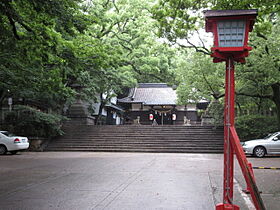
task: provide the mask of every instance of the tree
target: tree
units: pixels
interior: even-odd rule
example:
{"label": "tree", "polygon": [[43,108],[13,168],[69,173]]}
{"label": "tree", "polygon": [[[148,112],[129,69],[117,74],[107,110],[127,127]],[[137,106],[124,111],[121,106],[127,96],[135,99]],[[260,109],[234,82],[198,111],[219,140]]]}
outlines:
{"label": "tree", "polygon": [[[247,65],[240,67],[242,71],[237,71],[237,95],[258,98],[258,103],[264,99],[269,99],[273,101],[277,109],[279,129],[280,129],[280,99],[279,101],[280,91],[279,87],[280,79],[278,76],[279,70],[279,41],[278,37],[279,29],[279,18],[280,4],[276,1],[258,1],[254,0],[236,1],[225,0],[219,1],[210,0],[194,1],[176,1],[169,0],[165,1],[160,1],[154,8],[154,18],[158,20],[160,25],[160,36],[168,39],[171,43],[175,43],[184,48],[194,48],[196,52],[202,53],[208,55],[210,51],[203,45],[197,46],[190,42],[190,36],[194,31],[199,32],[199,29],[204,27],[204,19],[201,11],[205,9],[245,9],[258,8],[259,14],[250,44],[255,48],[251,55],[247,60]],[[205,68],[209,69],[210,64],[206,67],[201,63],[207,63],[207,59],[203,59],[193,56],[193,63],[187,66],[188,71],[181,70],[178,74],[185,74],[187,83],[182,81],[179,87],[179,95],[183,96],[186,89],[187,96],[193,89],[198,95],[206,97],[207,93],[215,98],[223,95],[217,87],[221,87],[221,83],[212,79],[221,72],[218,65],[211,74],[207,74],[201,69]],[[244,98],[238,96],[237,99],[240,102],[245,102]],[[186,86],[191,84],[191,88]],[[186,100],[182,97],[183,101]]]}
{"label": "tree", "polygon": [[124,0],[116,2],[113,0],[111,5],[107,3],[106,8],[107,12],[103,13],[103,18],[102,25],[97,27],[102,29],[103,33],[103,36],[96,36],[105,42],[116,50],[117,50],[117,62],[113,63],[119,65],[119,70],[129,72],[140,82],[162,82],[170,80],[171,74],[171,61],[175,51],[166,44],[160,41],[156,35],[156,22],[152,19],[150,9],[154,2],[150,0],[140,2],[135,0],[131,1]]}
{"label": "tree", "polygon": [[67,61],[63,56],[66,48],[69,50],[69,43],[73,37],[84,31],[86,24],[86,15],[84,15],[78,0],[60,0],[56,1],[46,0],[40,0],[36,1],[30,0],[13,1],[9,0],[5,0],[0,2],[0,28],[1,32],[0,39],[0,48],[1,52],[0,57],[0,72],[1,76],[0,91],[1,104],[9,90],[9,95],[35,100],[41,104],[45,104],[54,109],[60,108],[68,97],[73,96],[73,91],[67,85],[65,81],[67,74],[65,70]]}
{"label": "tree", "polygon": [[[241,67],[241,69],[237,75],[237,79],[241,81],[237,91],[239,95],[247,96],[257,98],[260,100],[266,99],[270,100],[275,104],[277,112],[278,121],[280,122],[280,58],[279,52],[280,46],[279,30],[280,32],[279,16],[275,16],[274,24],[270,32],[264,37],[258,37],[257,33],[253,38],[252,43],[254,50],[251,54],[247,61],[246,65]],[[280,123],[279,124],[279,130],[280,128]]]}
{"label": "tree", "polygon": [[153,8],[153,16],[159,23],[160,28],[159,33],[160,36],[168,39],[170,42],[179,44],[183,38],[189,46],[190,45],[200,52],[209,53],[209,50],[204,46],[196,46],[192,45],[189,41],[190,35],[195,31],[199,29],[204,27],[204,19],[202,11],[209,9],[253,9],[258,8],[258,12],[259,14],[255,31],[257,31],[259,36],[263,35],[264,30],[270,27],[270,20],[266,17],[279,13],[280,9],[280,5],[278,0],[265,1],[251,0],[238,1],[226,0],[198,0],[200,1],[192,0],[183,0],[179,1],[169,0],[160,0]]}
{"label": "tree", "polygon": [[223,65],[219,64],[214,64],[210,56],[202,54],[190,53],[195,51],[189,49],[189,54],[187,58],[182,57],[177,67],[176,71],[177,77],[176,77],[179,84],[177,91],[179,98],[181,103],[185,104],[188,100],[197,101],[202,99],[206,99],[210,100],[214,98],[217,100],[224,96],[224,84],[223,86],[224,78],[224,69]]}
{"label": "tree", "polygon": [[[122,91],[125,87],[131,87],[138,82],[164,82],[172,80],[173,58],[176,51],[166,44],[160,41],[156,35],[156,22],[152,18],[149,10],[153,1],[140,2],[135,0],[131,1],[124,0],[120,1],[109,1],[99,0],[89,5],[88,11],[96,21],[88,27],[85,35],[78,37],[78,49],[84,49],[80,51],[79,57],[83,57],[87,64],[88,77],[92,80],[91,84],[95,84],[95,92],[99,94],[100,101],[99,114],[96,119],[99,120],[102,109],[111,98]],[[101,96],[106,95],[106,97]]]}

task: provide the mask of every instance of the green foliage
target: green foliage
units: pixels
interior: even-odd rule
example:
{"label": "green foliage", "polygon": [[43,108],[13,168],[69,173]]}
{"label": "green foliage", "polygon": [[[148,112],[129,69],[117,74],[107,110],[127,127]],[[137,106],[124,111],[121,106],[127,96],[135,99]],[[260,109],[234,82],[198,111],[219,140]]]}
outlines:
{"label": "green foliage", "polygon": [[[236,89],[238,94],[236,101],[241,107],[252,107],[256,104],[261,109],[271,108],[271,104],[263,101],[268,99],[276,103],[280,123],[279,28],[279,4],[277,0],[266,1],[250,0],[239,1],[231,0],[183,0],[179,1],[171,0],[147,0],[143,1],[135,0],[121,0],[117,1],[105,0],[86,1],[80,0],[13,0],[0,1],[0,103],[7,97],[20,98],[36,101],[55,112],[60,113],[65,104],[70,104],[73,100],[76,93],[72,86],[77,83],[87,87],[83,88],[82,98],[90,101],[98,95],[103,93],[107,96],[102,103],[119,93],[125,88],[133,86],[138,82],[166,82],[170,84],[178,84],[179,103],[184,104],[191,100],[196,101],[203,99],[218,99],[223,97],[224,65],[213,64],[209,55],[209,50],[205,45],[197,46],[193,45],[189,40],[192,33],[204,27],[203,9],[242,9],[259,8],[259,14],[250,44],[254,48],[245,66],[238,66],[237,77]],[[244,98],[250,95],[254,100]],[[194,54],[200,51],[204,54]],[[184,47],[183,51],[180,46]]]}
{"label": "green foliage", "polygon": [[218,99],[223,96],[224,92],[224,86],[223,88],[224,78],[224,67],[220,64],[214,64],[211,58],[207,55],[202,54],[194,53],[194,51],[188,50],[193,53],[190,53],[187,58],[179,60],[177,65],[176,72],[176,79],[179,84],[177,91],[179,98],[179,102],[183,104],[189,100],[198,101],[202,99],[206,99],[210,100],[214,98],[214,99]]}
{"label": "green foliage", "polygon": [[201,5],[200,2],[187,0],[181,1],[167,0],[169,1],[160,0],[158,4],[153,7],[154,18],[158,20],[160,27],[159,35],[167,39],[172,42],[176,42],[178,39],[182,39],[188,37],[189,31],[196,29],[197,27],[196,22],[197,24],[198,19],[196,11]]}
{"label": "green foliage", "polygon": [[277,122],[277,118],[275,117],[259,115],[243,115],[245,116],[241,116],[237,117],[236,122],[236,128],[241,141],[256,139],[261,138],[270,133],[272,133],[278,131]]}
{"label": "green foliage", "polygon": [[64,134],[61,129],[61,120],[65,118],[60,117],[62,116],[52,114],[48,114],[27,106],[23,106],[17,105],[19,106],[15,106],[13,111],[9,112],[5,115],[5,123],[4,128],[15,134],[30,137],[44,137],[48,138]]}
{"label": "green foliage", "polygon": [[188,39],[192,32],[204,26],[204,17],[201,11],[212,9],[218,10],[223,9],[221,10],[242,9],[258,9],[259,13],[258,21],[258,32],[265,32],[270,27],[266,24],[270,22],[269,20],[264,17],[267,15],[272,15],[278,13],[279,15],[280,7],[278,0],[263,1],[257,0],[241,0],[243,1],[235,0],[198,0],[183,0],[179,1],[173,0],[159,0],[158,3],[153,6],[152,10],[154,18],[158,21],[160,29],[159,30],[159,35],[167,39],[172,42],[177,42],[183,39]]}
{"label": "green foliage", "polygon": [[137,82],[164,82],[173,80],[172,70],[174,63],[174,57],[176,50],[158,40],[156,33],[157,23],[152,17],[150,9],[154,4],[153,0],[140,1],[134,0],[111,1],[103,0],[90,1],[74,0],[60,0],[56,1],[48,0],[29,1],[25,0],[17,1],[1,1],[0,6],[0,79],[0,103],[8,95],[17,98],[25,98],[37,101],[57,112],[61,111],[65,103],[72,102],[76,92],[71,87],[77,83],[85,85],[82,95],[84,99],[90,100],[94,99],[96,94],[113,92],[118,93],[124,88],[134,86]]}
{"label": "green foliage", "polygon": [[[109,73],[116,68],[122,78],[125,76],[124,81],[130,81],[130,84],[124,84],[130,86],[135,84],[137,79],[138,82],[164,82],[172,80],[172,60],[175,60],[174,57],[176,51],[164,43],[159,41],[156,35],[157,26],[155,21],[151,16],[150,7],[155,3],[151,0],[144,1],[128,0],[113,2],[113,4],[109,3],[111,1],[101,1],[96,2],[90,10],[93,12],[99,11],[98,16],[101,21],[91,26],[90,32],[104,47],[106,49],[102,55],[105,56],[103,68]],[[119,86],[117,82],[116,86],[111,77],[110,80],[114,84],[110,87]],[[102,85],[107,78],[103,76],[101,82]],[[114,76],[119,74],[113,73]]]}
{"label": "green foliage", "polygon": [[214,120],[214,125],[217,126],[223,126],[224,120],[224,105],[217,100],[216,101],[212,101],[208,107],[207,109],[209,114]]}
{"label": "green foliage", "polygon": [[0,28],[1,32],[0,37],[0,103],[8,93],[9,96],[18,97],[39,101],[46,106],[55,110],[60,109],[68,98],[73,97],[74,93],[68,85],[67,78],[69,74],[64,68],[68,68],[71,57],[65,58],[64,53],[69,47],[69,40],[83,32],[87,16],[81,12],[81,8],[78,0],[60,0],[56,1],[46,0],[31,1],[27,0],[17,1],[1,1],[0,6]]}
{"label": "green foliage", "polygon": [[[200,44],[195,44],[189,39],[195,31],[200,35],[200,29],[204,30],[205,22],[202,11],[212,9],[216,10],[237,9],[258,9],[258,16],[252,33],[250,33],[250,40],[249,45],[253,47],[253,50],[248,58],[246,58],[246,65],[236,65],[236,101],[239,107],[256,107],[259,111],[267,109],[272,109],[276,108],[278,117],[278,126],[280,129],[280,90],[279,63],[280,57],[279,50],[280,44],[279,35],[280,27],[279,29],[280,6],[279,1],[275,0],[268,1],[248,0],[241,1],[229,0],[203,0],[199,1],[189,0],[176,1],[172,0],[160,0],[152,9],[154,17],[159,23],[159,35],[168,39],[171,43],[175,43],[184,49],[187,49],[187,53],[192,54],[198,52],[207,55],[190,55],[185,61],[181,61],[175,73],[179,86],[177,90],[180,103],[186,103],[187,99],[199,100],[199,98],[218,99],[224,96],[223,90],[224,78],[223,73],[225,67],[217,64],[212,64],[209,54],[209,50],[200,39]],[[267,101],[274,102],[273,106]],[[193,51],[188,49],[193,47]]]}

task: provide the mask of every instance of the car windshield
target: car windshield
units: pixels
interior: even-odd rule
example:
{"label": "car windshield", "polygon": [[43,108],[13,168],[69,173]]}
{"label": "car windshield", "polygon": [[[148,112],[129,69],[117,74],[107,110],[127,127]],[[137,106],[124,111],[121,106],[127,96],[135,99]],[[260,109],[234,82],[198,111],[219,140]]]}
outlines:
{"label": "car windshield", "polygon": [[262,139],[267,139],[271,137],[271,136],[275,134],[268,134],[267,136]]}
{"label": "car windshield", "polygon": [[14,134],[10,133],[7,131],[1,131],[2,134],[8,137],[11,137],[16,136]]}

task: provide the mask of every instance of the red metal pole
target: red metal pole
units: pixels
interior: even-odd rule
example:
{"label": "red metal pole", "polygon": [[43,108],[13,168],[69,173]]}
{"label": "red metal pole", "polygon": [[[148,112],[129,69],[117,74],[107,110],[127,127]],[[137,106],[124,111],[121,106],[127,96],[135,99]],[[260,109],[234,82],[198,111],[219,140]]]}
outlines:
{"label": "red metal pole", "polygon": [[250,169],[250,166],[247,160],[244,152],[241,146],[237,133],[236,133],[234,124],[235,112],[234,104],[235,98],[235,91],[234,68],[234,62],[232,58],[228,58],[226,62],[225,85],[225,98],[224,121],[224,180],[223,187],[223,203],[217,205],[215,210],[240,210],[239,206],[233,204],[233,189],[234,167],[234,152],[237,158],[248,187],[248,189],[251,193],[252,199],[257,210],[264,210],[265,208],[254,179],[253,173]]}
{"label": "red metal pole", "polygon": [[265,207],[261,197],[259,191],[252,173],[251,173],[249,164],[247,160],[244,152],[240,144],[240,141],[236,132],[235,127],[231,127],[230,130],[231,131],[230,133],[232,142],[231,142],[234,148],[235,153],[241,169],[246,182],[252,198],[253,202],[255,206],[256,210],[265,210]]}
{"label": "red metal pole", "polygon": [[233,194],[233,182],[234,154],[232,146],[230,142],[230,126],[234,126],[234,64],[232,59],[228,58],[226,62],[225,83],[225,97],[224,120],[224,183],[223,198],[223,202],[228,204],[232,204]]}
{"label": "red metal pole", "polygon": [[[253,170],[252,163],[248,162],[248,167],[250,172],[253,179],[255,180],[254,174]],[[248,184],[247,185],[245,190],[243,190],[244,193],[249,194],[250,194],[250,188]]]}
{"label": "red metal pole", "polygon": [[216,207],[217,210],[228,209],[239,209],[239,207],[233,204],[233,188],[234,166],[234,149],[231,143],[230,127],[234,125],[235,110],[234,109],[235,91],[234,68],[234,62],[232,58],[228,58],[226,62],[225,83],[225,95],[224,118],[224,169],[223,192],[223,204],[218,204]]}

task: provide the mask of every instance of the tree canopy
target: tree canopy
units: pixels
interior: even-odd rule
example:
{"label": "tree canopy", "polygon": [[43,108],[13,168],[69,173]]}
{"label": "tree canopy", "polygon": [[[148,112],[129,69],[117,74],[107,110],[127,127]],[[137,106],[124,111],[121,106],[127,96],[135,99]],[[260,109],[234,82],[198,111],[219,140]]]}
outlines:
{"label": "tree canopy", "polygon": [[[204,28],[204,18],[201,11],[211,9],[258,9],[258,17],[253,31],[250,35],[250,40],[249,44],[254,48],[247,60],[246,65],[238,65],[236,76],[236,90],[237,96],[236,101],[238,105],[239,109],[251,107],[256,107],[260,113],[265,109],[277,109],[279,129],[280,129],[280,81],[279,74],[280,68],[279,63],[280,59],[279,48],[280,50],[279,33],[280,4],[278,0],[266,1],[249,0],[241,1],[224,0],[218,1],[211,0],[193,1],[186,0],[178,1],[168,0],[166,1],[160,1],[153,8],[154,17],[159,21],[160,31],[159,35],[167,39],[172,43],[185,49],[188,54],[187,60],[182,60],[178,66],[176,73],[179,84],[178,91],[180,98],[180,102],[185,102],[187,98],[199,99],[200,98],[209,98],[218,99],[224,96],[223,80],[224,70],[224,65],[212,64],[209,48],[203,44],[203,39],[200,45],[193,44],[191,38],[194,32],[199,36],[200,29]],[[201,54],[193,53],[194,51]]]}
{"label": "tree canopy", "polygon": [[[246,9],[257,8],[259,13],[254,30],[251,34],[250,45],[254,48],[246,64],[237,66],[237,102],[240,108],[254,106],[260,110],[272,108],[277,110],[280,122],[279,34],[279,17],[280,5],[278,0],[263,1],[253,0],[236,1],[232,0],[183,0],[179,1],[171,0],[96,0],[92,1],[76,0],[2,0],[0,4],[0,103],[9,96],[34,102],[60,113],[65,103],[71,103],[76,94],[73,85],[78,84],[84,85],[83,98],[92,100],[99,94],[105,93],[107,97],[103,103],[115,94],[121,93],[123,89],[134,85],[138,82],[165,82],[178,85],[179,102],[184,104],[188,100],[198,100],[202,98],[219,99],[224,96],[223,88],[224,66],[212,63],[210,56],[210,47],[205,44],[201,32],[204,28],[204,19],[202,11],[208,9]],[[197,45],[193,40],[194,33],[201,44]]]}
{"label": "tree canopy", "polygon": [[0,38],[0,72],[1,76],[0,93],[1,102],[7,96],[19,97],[39,102],[53,109],[61,109],[63,104],[75,97],[75,90],[71,87],[76,83],[84,84],[85,88],[83,94],[84,98],[93,99],[99,93],[121,92],[123,88],[130,87],[138,82],[161,82],[170,81],[173,55],[176,51],[166,44],[160,42],[156,34],[156,22],[152,17],[150,9],[155,2],[151,1],[140,2],[131,0],[113,1],[102,0],[90,1],[68,0],[51,1],[15,0],[6,0],[0,2],[0,27],[1,31]]}
{"label": "tree canopy", "polygon": [[40,100],[44,103],[50,102],[55,109],[56,104],[70,96],[72,91],[67,88],[67,68],[70,58],[66,56],[66,52],[70,51],[71,43],[71,39],[81,33],[86,29],[86,24],[87,17],[83,14],[78,1],[68,0],[50,1],[37,1],[21,0],[15,1],[9,0],[5,0],[0,2],[0,28],[1,32],[0,37],[0,47],[1,51],[0,58],[0,72],[1,76],[0,93],[1,100],[8,94],[19,97]]}

